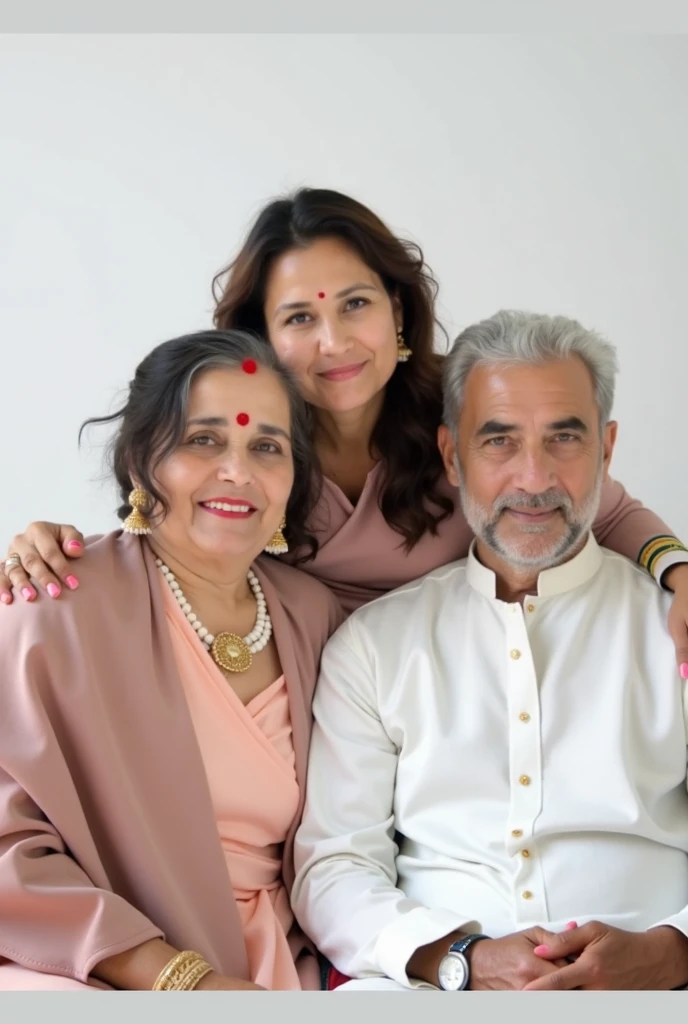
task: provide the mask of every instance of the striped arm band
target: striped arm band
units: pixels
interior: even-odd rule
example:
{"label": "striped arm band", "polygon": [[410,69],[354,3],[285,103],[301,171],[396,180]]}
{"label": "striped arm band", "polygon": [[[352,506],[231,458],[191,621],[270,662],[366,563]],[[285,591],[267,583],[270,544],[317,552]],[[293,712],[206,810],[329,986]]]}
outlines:
{"label": "striped arm band", "polygon": [[660,558],[665,555],[672,552],[686,552],[688,555],[688,550],[676,537],[669,535],[660,535],[652,538],[644,544],[639,553],[638,558],[638,563],[649,573],[654,576],[657,563]]}

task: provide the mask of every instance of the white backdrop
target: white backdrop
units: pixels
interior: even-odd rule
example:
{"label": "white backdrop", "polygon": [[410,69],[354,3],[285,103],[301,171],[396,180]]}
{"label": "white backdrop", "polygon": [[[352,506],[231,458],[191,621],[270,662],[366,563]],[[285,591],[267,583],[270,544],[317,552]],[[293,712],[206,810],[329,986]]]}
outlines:
{"label": "white backdrop", "polygon": [[688,281],[688,39],[684,37],[205,35],[75,36],[0,36],[0,338],[2,346],[0,554],[11,534],[33,518],[65,519],[92,533],[115,526],[113,489],[99,481],[102,450],[91,444],[77,451],[76,432],[84,417],[109,411],[142,356],[158,341],[210,324],[212,275],[231,257],[252,216],[267,198],[301,184],[342,189],[372,206],[392,227],[420,242],[441,283],[441,314],[452,338],[462,326],[505,305],[574,315],[618,344],[622,366],[616,409],[621,428],[613,473],[687,539],[686,430],[688,351],[681,298]]}

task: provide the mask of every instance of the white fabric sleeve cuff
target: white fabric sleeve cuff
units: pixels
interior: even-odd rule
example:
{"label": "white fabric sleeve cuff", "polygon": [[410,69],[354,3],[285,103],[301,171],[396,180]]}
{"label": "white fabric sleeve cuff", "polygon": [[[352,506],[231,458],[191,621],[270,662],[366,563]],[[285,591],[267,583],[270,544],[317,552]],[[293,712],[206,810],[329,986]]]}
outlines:
{"label": "white fabric sleeve cuff", "polygon": [[688,551],[680,550],[674,550],[666,553],[658,558],[653,568],[653,574],[657,582],[661,585],[662,577],[665,572],[674,565],[688,563]]}
{"label": "white fabric sleeve cuff", "polygon": [[653,929],[658,927],[671,926],[688,938],[688,908],[685,908],[678,913],[659,922],[652,926]]}
{"label": "white fabric sleeve cuff", "polygon": [[397,919],[382,930],[377,940],[375,948],[375,957],[384,975],[410,988],[437,988],[417,979],[409,979],[405,969],[409,960],[416,950],[460,929],[471,933],[480,932],[479,922],[470,921],[448,910],[432,909],[417,907]]}

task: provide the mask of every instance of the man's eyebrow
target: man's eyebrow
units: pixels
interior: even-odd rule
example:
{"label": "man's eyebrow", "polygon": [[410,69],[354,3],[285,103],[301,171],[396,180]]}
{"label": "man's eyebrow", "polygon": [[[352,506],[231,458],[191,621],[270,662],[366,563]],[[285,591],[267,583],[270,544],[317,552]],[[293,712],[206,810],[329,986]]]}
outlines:
{"label": "man's eyebrow", "polygon": [[497,420],[488,420],[478,429],[476,436],[480,437],[484,436],[509,433],[517,429],[517,425],[505,423]]}
{"label": "man's eyebrow", "polygon": [[[519,428],[516,424],[502,422],[498,420],[493,419],[485,422],[478,430],[476,436],[480,437],[511,433]],[[580,417],[574,415],[549,423],[546,429],[556,431],[574,430],[584,433],[588,433],[588,427]]]}
{"label": "man's eyebrow", "polygon": [[579,417],[574,415],[551,423],[548,426],[549,429],[556,431],[575,430],[579,432],[588,432],[588,427]]}

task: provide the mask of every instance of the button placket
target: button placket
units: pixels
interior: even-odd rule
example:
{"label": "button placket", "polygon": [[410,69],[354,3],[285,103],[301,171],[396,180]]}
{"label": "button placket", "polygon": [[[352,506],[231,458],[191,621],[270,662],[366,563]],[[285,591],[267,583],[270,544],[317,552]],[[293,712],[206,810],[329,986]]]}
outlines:
{"label": "button placket", "polygon": [[514,860],[513,889],[513,900],[516,919],[520,921],[534,920],[544,915],[546,904],[536,846],[533,840],[533,824],[541,808],[542,793],[540,724],[538,682],[536,676],[526,616],[522,608],[518,605],[518,614],[510,613],[506,619],[507,694],[510,772],[510,804],[506,843],[507,852]]}

